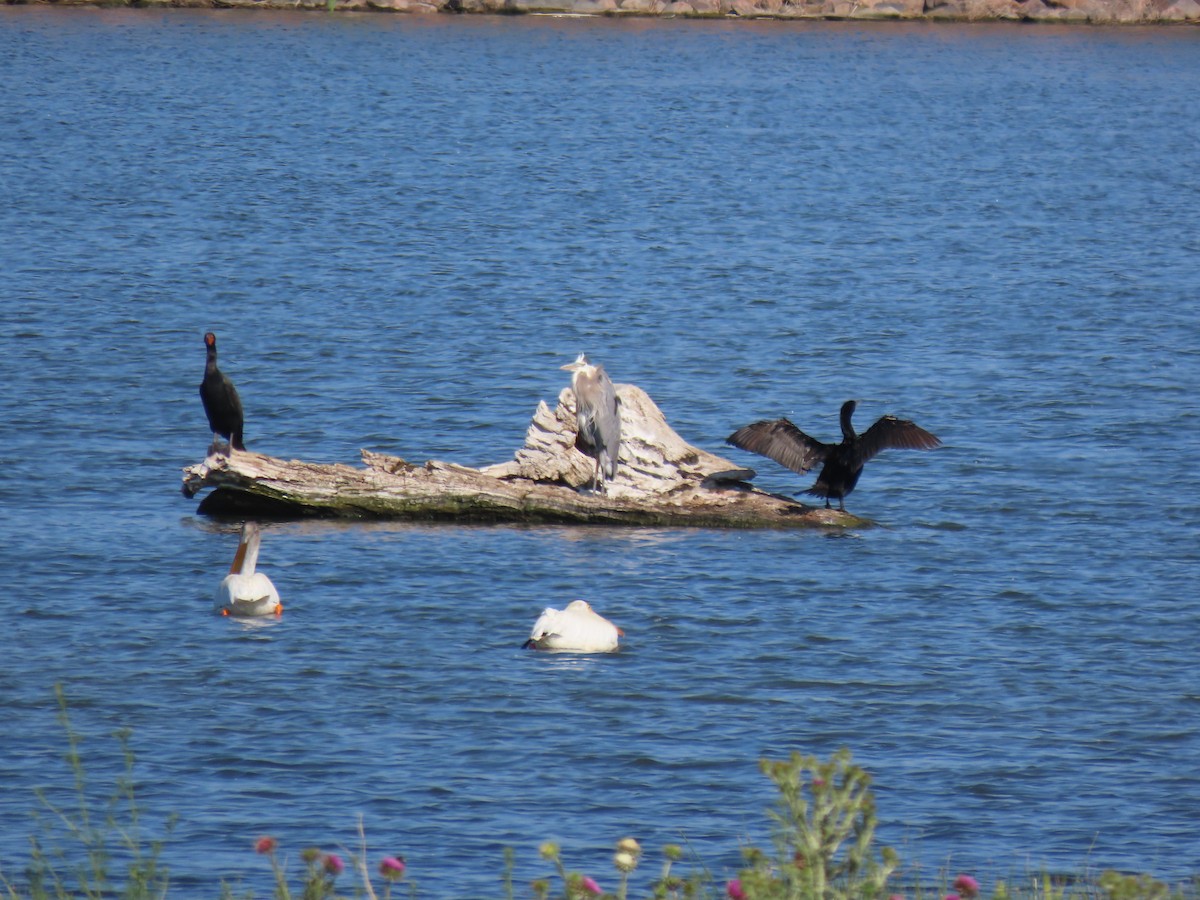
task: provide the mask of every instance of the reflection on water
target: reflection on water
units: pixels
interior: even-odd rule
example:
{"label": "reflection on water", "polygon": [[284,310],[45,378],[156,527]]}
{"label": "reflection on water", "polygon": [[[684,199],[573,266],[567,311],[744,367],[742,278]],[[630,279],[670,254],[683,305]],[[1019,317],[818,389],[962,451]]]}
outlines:
{"label": "reflection on water", "polygon": [[221,617],[246,632],[255,632],[262,629],[275,627],[282,622],[282,615],[258,616],[252,617],[231,615]]}

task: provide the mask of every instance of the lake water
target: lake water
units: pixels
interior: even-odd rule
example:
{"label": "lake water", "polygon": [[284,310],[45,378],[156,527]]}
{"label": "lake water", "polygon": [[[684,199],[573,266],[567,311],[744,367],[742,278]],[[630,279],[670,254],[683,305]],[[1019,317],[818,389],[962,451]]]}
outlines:
{"label": "lake water", "polygon": [[[221,877],[265,897],[271,885],[253,839],[272,833],[288,851],[352,844],[360,814],[374,854],[404,853],[423,897],[499,897],[503,847],[515,848],[518,883],[550,872],[535,850],[547,838],[610,891],[612,842],[683,843],[722,880],[737,868],[739,840],[767,843],[770,791],[757,759],[849,748],[874,777],[884,841],[924,868],[989,878],[1118,867],[1180,880],[1200,871],[1200,592],[1196,588],[1200,494],[1200,30],[422,17],[0,7],[0,417],[0,545],[6,578],[0,655],[0,868],[12,879],[27,859],[38,787],[61,801],[72,787],[52,686],[64,684],[92,787],[101,797],[121,769],[114,730],[129,727],[147,832],[180,815],[164,854],[180,896],[216,897]],[[281,457],[357,464],[359,448],[478,465],[510,458],[539,399],[553,402],[567,376],[557,368],[582,350],[650,393],[685,439],[757,470],[761,487],[793,493],[811,482],[722,442],[746,422],[785,415],[819,438],[834,439],[841,401],[858,398],[860,427],[887,412],[914,419],[946,442],[936,453],[886,452],[869,466],[848,508],[880,525],[844,534],[313,522],[266,525],[262,561],[287,605],[280,621],[256,627],[212,616],[210,599],[236,547],[236,524],[205,519],[179,494],[180,469],[201,459],[210,439],[197,394],[210,328],[246,407],[248,447]],[[540,608],[583,597],[626,629],[625,649],[602,658],[532,654],[519,648]]]}

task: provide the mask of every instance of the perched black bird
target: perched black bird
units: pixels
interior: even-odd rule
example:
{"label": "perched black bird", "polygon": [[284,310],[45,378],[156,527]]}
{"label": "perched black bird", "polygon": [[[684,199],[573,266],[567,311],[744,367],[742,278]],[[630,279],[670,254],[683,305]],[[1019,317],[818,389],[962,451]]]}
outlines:
{"label": "perched black bird", "polygon": [[243,439],[243,409],[236,389],[231,381],[217,367],[216,336],[210,332],[203,337],[206,347],[206,362],[204,375],[199,391],[213,436],[214,447],[219,436],[228,438],[233,449],[245,450]]}
{"label": "perched black bird", "polygon": [[726,440],[734,446],[766,456],[803,475],[820,462],[823,466],[814,485],[805,493],[826,498],[826,508],[830,508],[830,499],[839,499],[839,509],[844,510],[844,498],[853,491],[867,462],[884,449],[931,449],[941,445],[940,439],[911,422],[888,415],[883,416],[861,435],[856,434],[850,421],[857,402],[849,399],[841,408],[840,416],[843,439],[840,444],[826,444],[806,435],[787,419],[757,422],[739,429]]}

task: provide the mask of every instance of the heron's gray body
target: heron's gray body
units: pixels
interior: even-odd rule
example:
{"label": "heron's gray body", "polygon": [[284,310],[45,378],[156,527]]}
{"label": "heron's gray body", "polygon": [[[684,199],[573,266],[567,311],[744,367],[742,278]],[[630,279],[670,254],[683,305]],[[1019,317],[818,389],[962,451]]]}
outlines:
{"label": "heron's gray body", "polygon": [[621,428],[618,398],[613,384],[602,365],[592,365],[584,354],[580,354],[576,361],[561,368],[572,372],[572,389],[576,399],[577,434],[576,448],[596,460],[597,465],[594,482],[602,490],[605,482],[616,478],[621,438]]}

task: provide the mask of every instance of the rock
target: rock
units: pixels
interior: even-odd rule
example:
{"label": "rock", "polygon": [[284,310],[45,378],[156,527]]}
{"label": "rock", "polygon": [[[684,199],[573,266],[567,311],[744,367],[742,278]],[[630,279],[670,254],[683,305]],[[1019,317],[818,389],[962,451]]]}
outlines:
{"label": "rock", "polygon": [[444,4],[445,0],[441,0],[437,3],[420,0],[365,0],[370,9],[406,13],[436,13],[440,11],[440,5]]}
{"label": "rock", "polygon": [[620,0],[619,10],[624,13],[633,13],[654,15],[659,14],[665,9],[666,3],[662,0]]}
{"label": "rock", "polygon": [[573,5],[571,0],[509,0],[506,7],[510,11],[524,13],[564,13],[573,11]]}
{"label": "rock", "polygon": [[1162,18],[1168,21],[1200,21],[1200,4],[1193,0],[1177,0],[1167,7],[1162,13]]}
{"label": "rock", "polygon": [[[1022,20],[1029,22],[1116,24],[1200,23],[1200,0],[334,0],[334,12],[363,10],[420,14],[448,11],[482,14],[539,14],[715,17],[728,15],[754,19],[801,19],[805,18],[954,21]],[[52,3],[65,6],[106,6],[115,4],[150,8],[183,7],[326,11],[329,0],[8,0],[12,2]]]}
{"label": "rock", "polygon": [[863,19],[869,19],[898,18],[905,14],[902,5],[891,3],[880,3],[875,5],[867,4],[862,5],[854,12],[854,18]]}
{"label": "rock", "polygon": [[864,4],[856,16],[860,18],[907,18],[920,16],[924,10],[924,0],[882,0],[882,2]]}

